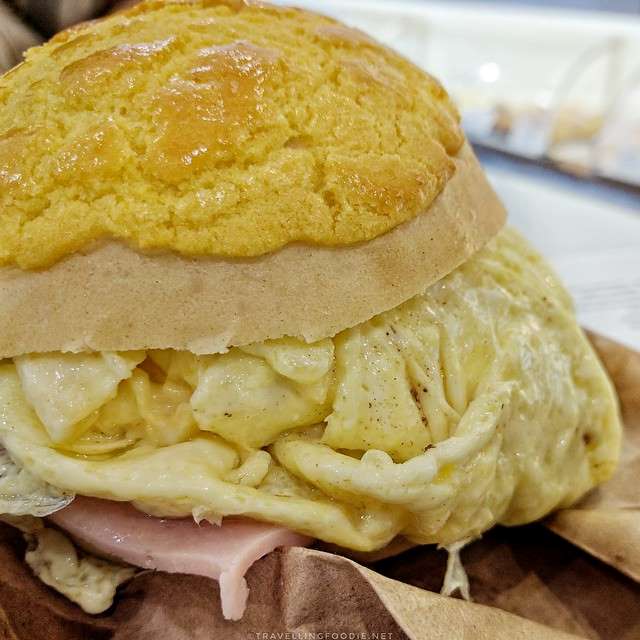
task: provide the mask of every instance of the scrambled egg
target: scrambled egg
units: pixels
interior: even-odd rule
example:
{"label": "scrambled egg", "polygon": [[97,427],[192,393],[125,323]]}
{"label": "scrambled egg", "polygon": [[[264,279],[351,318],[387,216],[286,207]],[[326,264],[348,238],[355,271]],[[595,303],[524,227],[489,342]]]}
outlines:
{"label": "scrambled egg", "polygon": [[4,450],[0,450],[0,520],[22,531],[28,544],[25,560],[34,572],[44,583],[65,595],[89,613],[95,614],[103,612],[111,606],[118,586],[132,577],[137,570],[99,559],[76,549],[73,544],[62,532],[46,527],[42,518],[67,506],[74,498],[73,494],[65,493],[49,485],[15,463]]}
{"label": "scrambled egg", "polygon": [[44,517],[61,509],[68,505],[74,498],[73,494],[65,493],[41,480],[26,469],[16,465],[4,449],[0,449],[0,519],[7,516],[20,518],[26,516]]}
{"label": "scrambled egg", "polygon": [[79,605],[88,613],[93,614],[102,613],[111,606],[118,586],[133,577],[137,570],[109,562],[78,552],[70,540],[62,533],[50,528],[41,527],[26,535],[31,548],[26,552],[25,560],[32,570],[44,583],[60,592]]}
{"label": "scrambled egg", "polygon": [[229,350],[226,354],[199,356],[182,352],[26,355],[0,365],[0,438],[9,455],[32,475],[62,491],[131,502],[153,515],[215,519],[238,514],[281,524],[326,541],[366,552],[383,546],[399,533],[416,542],[448,545],[478,535],[498,522],[509,525],[528,522],[569,504],[611,475],[618,457],[620,426],[615,396],[607,376],[576,323],[570,299],[547,265],[514,231],[506,230],[473,258],[424,292],[398,307],[329,339],[309,344],[286,338]]}

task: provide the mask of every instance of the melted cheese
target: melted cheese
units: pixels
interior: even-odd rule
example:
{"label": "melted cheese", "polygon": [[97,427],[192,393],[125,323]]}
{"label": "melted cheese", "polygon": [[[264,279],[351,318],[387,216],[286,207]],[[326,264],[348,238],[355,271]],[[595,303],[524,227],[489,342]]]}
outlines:
{"label": "melted cheese", "polygon": [[239,514],[281,525],[352,549],[373,550],[401,533],[417,542],[447,544],[478,535],[496,523],[515,524],[536,520],[556,508],[569,505],[612,474],[618,456],[620,428],[616,402],[610,382],[576,322],[569,297],[547,265],[515,232],[507,230],[461,267],[413,299],[331,339],[309,345],[288,338],[229,350],[226,354],[199,357],[183,352],[157,351],[141,354],[103,354],[30,356],[0,365],[0,437],[10,454],[34,476],[69,492],[133,502],[154,515],[196,516],[213,520]]}

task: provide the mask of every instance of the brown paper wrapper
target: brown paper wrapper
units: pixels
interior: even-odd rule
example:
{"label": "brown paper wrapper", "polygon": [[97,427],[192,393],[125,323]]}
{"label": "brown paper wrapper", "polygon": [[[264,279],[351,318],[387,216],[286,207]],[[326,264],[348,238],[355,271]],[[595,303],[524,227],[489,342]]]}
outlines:
{"label": "brown paper wrapper", "polygon": [[589,335],[605,364],[618,391],[625,428],[625,434],[620,465],[616,474],[612,480],[592,493],[576,507],[559,512],[548,521],[548,526],[555,532],[639,582],[640,578],[640,355],[599,336]]}
{"label": "brown paper wrapper", "polygon": [[225,621],[221,615],[217,583],[200,577],[147,572],[138,576],[122,589],[115,606],[103,616],[90,616],[36,579],[23,561],[24,543],[18,531],[0,525],[0,639],[25,640],[132,640],[301,639],[307,634],[324,634],[323,638],[383,638],[387,640],[448,640],[468,638],[475,640],[556,640],[576,638],[629,640],[640,637],[640,513],[637,486],[640,475],[640,356],[602,338],[592,338],[619,391],[626,428],[622,463],[615,477],[576,507],[556,514],[545,523],[512,529],[496,528],[462,551],[462,560],[469,576],[474,603],[438,595],[446,566],[446,554],[431,547],[418,547],[405,551],[407,545],[399,540],[392,548],[393,557],[368,557],[369,567],[341,556],[314,549],[290,549],[273,553],[256,563],[247,576],[251,591],[247,612],[240,622]]}

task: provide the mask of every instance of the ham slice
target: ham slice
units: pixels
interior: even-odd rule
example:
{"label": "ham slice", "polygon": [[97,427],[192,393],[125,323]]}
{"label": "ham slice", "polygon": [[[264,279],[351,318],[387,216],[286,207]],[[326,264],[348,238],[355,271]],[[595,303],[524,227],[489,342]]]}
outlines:
{"label": "ham slice", "polygon": [[279,546],[307,546],[312,539],[278,526],[240,518],[225,519],[220,526],[207,523],[197,524],[193,519],[164,519],[147,516],[128,503],[81,497],[77,497],[69,506],[49,516],[49,520],[64,530],[81,543],[101,554],[147,569],[205,576],[219,581],[223,616],[227,619],[236,620],[241,618],[246,607],[248,589],[244,575],[254,562]]}

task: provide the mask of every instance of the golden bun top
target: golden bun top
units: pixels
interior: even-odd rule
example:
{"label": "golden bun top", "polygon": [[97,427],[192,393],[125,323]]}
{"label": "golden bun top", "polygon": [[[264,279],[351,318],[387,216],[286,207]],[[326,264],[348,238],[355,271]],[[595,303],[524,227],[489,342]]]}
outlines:
{"label": "golden bun top", "polygon": [[406,60],[360,33],[308,11],[237,1],[147,1],[129,11],[61,33],[46,44],[29,51],[25,62],[0,79],[0,265],[15,265],[22,269],[46,268],[65,256],[119,239],[133,249],[194,256],[255,257],[294,243],[339,247],[376,238],[427,210],[454,174],[456,155],[463,143],[457,112],[439,83]]}
{"label": "golden bun top", "polygon": [[219,353],[230,347],[289,335],[311,341],[329,337],[396,306],[419,293],[466,261],[503,227],[506,215],[469,146],[465,144],[454,160],[456,171],[429,209],[373,240],[348,246],[326,247],[294,244],[255,259],[191,258],[175,254],[152,255],[133,250],[122,243],[110,242],[73,255],[44,270],[23,270],[14,266],[0,268],[0,359],[32,352],[67,351],[115,351],[167,348],[203,353]]}

